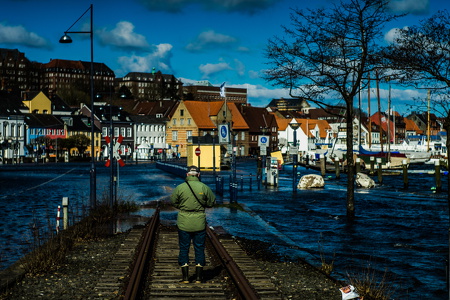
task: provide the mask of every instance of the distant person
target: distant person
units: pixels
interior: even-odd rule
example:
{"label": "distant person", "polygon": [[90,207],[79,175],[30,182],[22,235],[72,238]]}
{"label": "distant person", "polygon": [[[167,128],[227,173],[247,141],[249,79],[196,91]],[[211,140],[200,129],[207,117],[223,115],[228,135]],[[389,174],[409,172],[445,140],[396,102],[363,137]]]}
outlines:
{"label": "distant person", "polygon": [[257,178],[261,178],[262,174],[262,158],[259,156],[258,156],[256,161],[257,165]]}
{"label": "distant person", "polygon": [[205,208],[212,207],[215,203],[215,195],[209,187],[201,182],[199,178],[200,172],[196,166],[190,166],[188,169],[185,182],[177,186],[174,190],[170,198],[173,206],[179,209],[177,219],[177,223],[179,239],[179,251],[178,262],[182,272],[182,283],[189,283],[189,249],[192,241],[194,247],[196,271],[196,283],[202,283],[202,278],[203,268],[206,262],[205,255],[206,219]]}

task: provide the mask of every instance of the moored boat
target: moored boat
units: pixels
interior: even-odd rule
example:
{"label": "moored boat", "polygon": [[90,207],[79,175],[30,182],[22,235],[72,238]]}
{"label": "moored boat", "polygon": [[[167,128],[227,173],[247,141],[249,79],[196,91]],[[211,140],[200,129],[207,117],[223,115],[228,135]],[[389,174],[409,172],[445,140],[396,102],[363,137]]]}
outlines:
{"label": "moored boat", "polygon": [[408,166],[411,160],[403,153],[395,151],[388,152],[380,151],[369,151],[360,146],[359,151],[358,157],[363,160],[366,166],[370,165],[372,159],[376,165],[379,158],[381,161],[381,165],[382,169],[397,169],[402,168],[405,162]]}

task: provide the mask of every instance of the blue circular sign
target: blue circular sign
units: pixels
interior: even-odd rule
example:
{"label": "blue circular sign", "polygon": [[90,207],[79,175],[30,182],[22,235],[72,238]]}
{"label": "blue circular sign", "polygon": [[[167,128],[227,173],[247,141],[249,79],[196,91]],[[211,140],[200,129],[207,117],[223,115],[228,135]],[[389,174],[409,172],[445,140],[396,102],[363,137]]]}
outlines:
{"label": "blue circular sign", "polygon": [[222,138],[226,138],[228,134],[227,133],[227,127],[225,126],[221,126],[220,133],[222,137]]}
{"label": "blue circular sign", "polygon": [[266,144],[268,140],[267,137],[263,136],[264,137],[261,137],[260,141],[262,142],[260,143]]}

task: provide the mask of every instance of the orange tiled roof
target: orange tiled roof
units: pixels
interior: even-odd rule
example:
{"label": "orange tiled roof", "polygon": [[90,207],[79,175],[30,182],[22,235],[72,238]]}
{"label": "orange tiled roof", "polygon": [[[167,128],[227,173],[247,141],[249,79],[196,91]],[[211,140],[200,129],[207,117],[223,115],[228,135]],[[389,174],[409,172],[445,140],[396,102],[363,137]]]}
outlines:
{"label": "orange tiled roof", "polygon": [[422,133],[422,131],[413,120],[406,118],[404,118],[405,125],[405,129],[408,131],[416,131],[418,133]]}
{"label": "orange tiled roof", "polygon": [[230,110],[232,115],[232,119],[233,125],[232,124],[233,129],[247,130],[250,128],[249,127],[236,105],[235,103],[227,103],[227,105]]}
{"label": "orange tiled roof", "polygon": [[310,130],[312,130],[317,125],[320,129],[319,133],[321,138],[326,138],[327,136],[327,130],[330,130],[331,128],[329,124],[326,120],[305,119],[296,119],[298,123],[302,124],[300,126],[302,130],[306,133],[308,137],[313,137],[313,136]]}
{"label": "orange tiled roof", "polygon": [[281,131],[285,131],[289,125],[289,124],[291,121],[291,119],[282,118],[275,114],[273,114],[276,120],[278,126],[278,130]]}
{"label": "orange tiled roof", "polygon": [[186,108],[189,112],[194,122],[197,126],[198,128],[209,129],[216,128],[216,126],[212,121],[210,117],[211,116],[210,111],[211,113],[211,106],[209,102],[193,101],[184,101],[184,104]]}

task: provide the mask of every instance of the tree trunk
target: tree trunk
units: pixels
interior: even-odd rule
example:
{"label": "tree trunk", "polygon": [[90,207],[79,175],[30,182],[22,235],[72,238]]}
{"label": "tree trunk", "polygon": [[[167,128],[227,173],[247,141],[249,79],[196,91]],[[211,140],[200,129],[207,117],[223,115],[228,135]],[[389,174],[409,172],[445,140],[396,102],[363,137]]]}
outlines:
{"label": "tree trunk", "polygon": [[[447,152],[447,161],[445,167],[448,170],[446,171],[450,171],[449,166],[450,166],[449,161],[449,155],[450,139],[447,134],[446,144]],[[449,112],[444,121],[443,127],[446,132],[449,133],[450,131],[450,112]],[[450,185],[449,185],[448,186],[447,197],[447,199],[449,211],[449,217],[450,215]],[[447,177],[448,185],[450,182],[450,176],[447,176]]]}
{"label": "tree trunk", "polygon": [[354,182],[354,177],[355,167],[353,153],[353,105],[353,101],[346,101],[347,105],[346,132],[347,134],[346,146],[347,144],[347,170],[348,174],[347,181],[347,217],[348,221],[353,221],[355,218],[354,192],[355,183]]}

